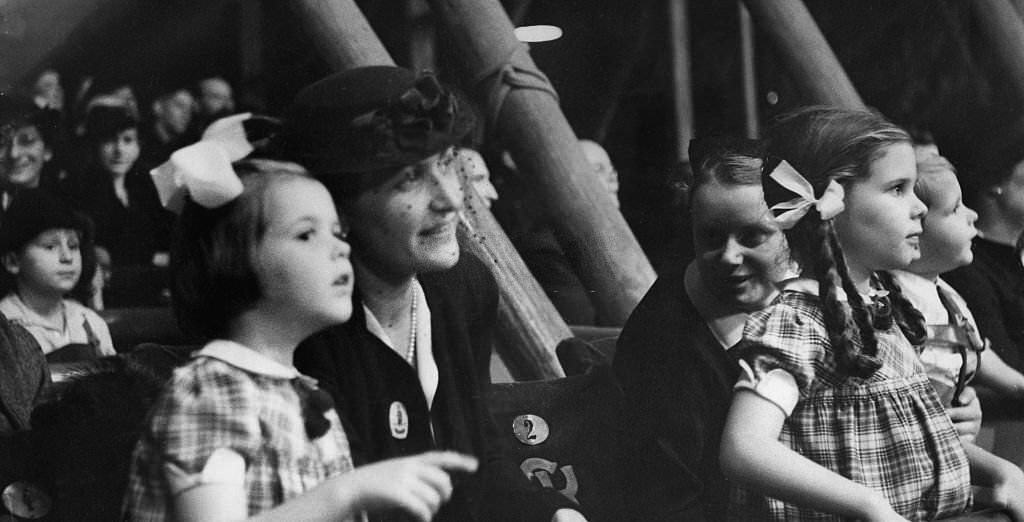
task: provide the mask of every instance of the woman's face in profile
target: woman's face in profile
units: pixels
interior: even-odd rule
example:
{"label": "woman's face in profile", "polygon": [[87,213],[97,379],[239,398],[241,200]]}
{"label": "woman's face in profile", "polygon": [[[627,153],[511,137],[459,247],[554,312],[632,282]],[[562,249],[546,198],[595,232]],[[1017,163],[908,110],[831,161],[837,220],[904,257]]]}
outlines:
{"label": "woman's face in profile", "polygon": [[765,202],[761,185],[734,185],[711,182],[698,187],[693,196],[691,204],[696,262],[702,281],[712,295],[718,296],[724,306],[735,307],[737,311],[754,311],[767,305],[775,290],[774,284],[785,276],[787,251],[784,235],[776,224]]}
{"label": "woman's face in profile", "polygon": [[459,260],[459,247],[456,234],[459,213],[463,208],[463,193],[452,150],[450,149],[400,170],[383,183],[364,192],[355,198],[348,213],[353,239],[358,242],[353,251],[365,264],[384,273],[403,276],[450,269]]}

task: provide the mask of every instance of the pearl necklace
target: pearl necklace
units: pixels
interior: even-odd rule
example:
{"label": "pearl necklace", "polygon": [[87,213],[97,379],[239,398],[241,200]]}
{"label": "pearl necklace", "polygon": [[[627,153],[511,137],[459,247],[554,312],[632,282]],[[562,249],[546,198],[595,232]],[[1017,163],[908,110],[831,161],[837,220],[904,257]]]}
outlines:
{"label": "pearl necklace", "polygon": [[414,278],[412,288],[412,293],[410,311],[410,331],[408,343],[408,350],[405,356],[406,362],[415,367],[415,356],[417,340],[417,310],[418,294],[417,290],[418,286]]}

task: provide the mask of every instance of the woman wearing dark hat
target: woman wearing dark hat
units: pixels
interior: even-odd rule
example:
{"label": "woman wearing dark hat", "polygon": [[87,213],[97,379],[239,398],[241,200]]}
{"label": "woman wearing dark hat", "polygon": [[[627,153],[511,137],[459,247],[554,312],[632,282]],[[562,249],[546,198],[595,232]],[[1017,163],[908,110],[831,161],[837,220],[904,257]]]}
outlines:
{"label": "woman wearing dark hat", "polygon": [[419,77],[401,67],[361,67],[325,78],[301,91],[287,114],[283,143],[284,155],[305,165],[325,183],[351,228],[352,260],[357,277],[352,320],[324,331],[302,343],[295,353],[296,368],[316,378],[332,393],[346,423],[357,465],[442,447],[478,456],[482,468],[473,477],[455,477],[455,495],[434,519],[439,521],[578,520],[583,518],[557,491],[533,489],[517,468],[502,463],[495,426],[482,396],[487,382],[498,300],[496,283],[481,262],[458,247],[456,228],[463,197],[451,147],[469,130],[472,122],[454,94],[429,75]]}
{"label": "woman wearing dark hat", "polygon": [[[90,155],[89,167],[82,176],[74,192],[75,205],[94,220],[96,228],[96,244],[109,252],[113,276],[105,298],[108,304],[115,306],[160,304],[160,284],[140,285],[141,279],[162,282],[162,277],[153,277],[166,265],[173,215],[162,208],[151,178],[139,165],[140,148],[137,119],[124,107],[96,106],[89,113],[86,123],[86,138]],[[131,277],[137,273],[143,277]]]}

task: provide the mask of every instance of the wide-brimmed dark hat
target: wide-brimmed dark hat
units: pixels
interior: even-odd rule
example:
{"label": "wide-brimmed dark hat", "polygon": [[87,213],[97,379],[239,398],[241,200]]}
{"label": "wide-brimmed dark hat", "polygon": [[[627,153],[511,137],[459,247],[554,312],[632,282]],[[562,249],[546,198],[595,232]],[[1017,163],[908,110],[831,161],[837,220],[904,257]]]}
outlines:
{"label": "wide-brimmed dark hat", "polygon": [[0,228],[0,254],[19,250],[43,232],[53,229],[76,229],[84,239],[91,236],[93,227],[90,220],[81,214],[74,212],[64,203],[44,189],[28,189],[17,192],[3,216]]}
{"label": "wide-brimmed dark hat", "polygon": [[281,142],[282,152],[287,159],[298,162],[319,176],[376,171],[386,171],[414,164],[455,144],[471,130],[473,123],[472,113],[452,91],[441,84],[432,73],[417,75],[406,69],[393,66],[370,66],[352,69],[329,76],[304,88],[297,96],[285,116],[285,127]]}

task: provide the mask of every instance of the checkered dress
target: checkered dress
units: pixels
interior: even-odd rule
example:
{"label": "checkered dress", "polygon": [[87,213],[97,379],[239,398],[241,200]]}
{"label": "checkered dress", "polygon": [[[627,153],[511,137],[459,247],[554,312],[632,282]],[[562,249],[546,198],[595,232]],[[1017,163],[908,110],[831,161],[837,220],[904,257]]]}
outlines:
{"label": "checkered dress", "polygon": [[[833,471],[884,494],[896,512],[910,520],[928,520],[963,513],[971,507],[971,494],[968,461],[956,432],[928,380],[915,351],[897,327],[877,332],[882,368],[865,380],[838,373],[817,296],[786,290],[772,306],[749,317],[739,354],[754,370],[756,376],[779,367],[794,375],[801,397],[781,430],[780,441],[791,449]],[[746,490],[736,489],[732,494],[731,516],[738,520],[840,520],[840,517],[806,509]]]}
{"label": "checkered dress", "polygon": [[214,450],[228,448],[240,454],[246,462],[245,481],[250,516],[269,509],[316,486],[332,476],[353,469],[347,440],[334,409],[327,412],[331,427],[325,435],[311,442],[306,435],[301,412],[300,399],[293,380],[246,371],[218,359],[200,356],[186,366],[179,369],[150,412],[149,423],[134,451],[130,480],[125,499],[125,520],[144,522],[169,520],[172,500],[162,466],[166,462],[174,463],[189,474],[199,473]]}

